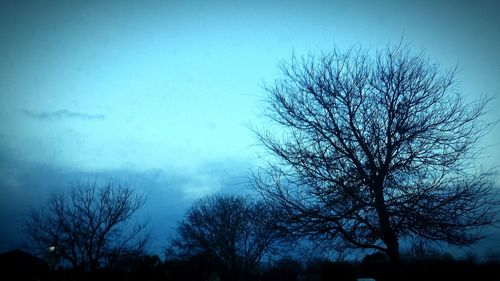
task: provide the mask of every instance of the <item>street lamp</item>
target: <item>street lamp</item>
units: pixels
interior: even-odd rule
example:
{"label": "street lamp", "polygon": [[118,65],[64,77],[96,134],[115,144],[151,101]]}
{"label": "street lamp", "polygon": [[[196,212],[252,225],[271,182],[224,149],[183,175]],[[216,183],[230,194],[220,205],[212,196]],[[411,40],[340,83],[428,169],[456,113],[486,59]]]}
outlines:
{"label": "street lamp", "polygon": [[57,238],[58,240],[57,236],[56,236],[49,246],[49,251],[51,255],[51,268],[53,272],[55,270],[56,258],[56,254]]}

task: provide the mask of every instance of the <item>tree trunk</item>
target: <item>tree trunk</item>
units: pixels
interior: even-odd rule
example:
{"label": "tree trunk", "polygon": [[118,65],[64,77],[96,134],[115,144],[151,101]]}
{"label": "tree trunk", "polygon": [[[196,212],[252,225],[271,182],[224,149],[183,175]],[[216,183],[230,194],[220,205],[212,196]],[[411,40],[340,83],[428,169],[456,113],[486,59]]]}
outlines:
{"label": "tree trunk", "polygon": [[380,184],[379,187],[375,189],[375,204],[377,211],[378,216],[383,240],[386,245],[386,253],[389,259],[390,264],[394,268],[399,268],[401,262],[399,252],[399,245],[397,236],[391,226],[389,216],[385,202],[383,194],[383,189]]}
{"label": "tree trunk", "polygon": [[[387,247],[386,253],[389,259],[390,263],[392,267],[397,268],[399,267],[401,262],[399,252],[399,244],[397,240],[397,239],[393,233],[386,235],[390,237],[391,238],[385,238],[386,247]],[[385,233],[383,237],[386,237]]]}

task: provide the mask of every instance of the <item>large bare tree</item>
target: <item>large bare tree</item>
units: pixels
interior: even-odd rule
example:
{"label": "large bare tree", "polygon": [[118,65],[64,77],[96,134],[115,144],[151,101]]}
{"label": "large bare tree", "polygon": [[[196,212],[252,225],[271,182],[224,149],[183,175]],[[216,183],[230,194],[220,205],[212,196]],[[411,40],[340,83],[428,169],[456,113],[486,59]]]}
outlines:
{"label": "large bare tree", "polygon": [[274,226],[275,219],[272,211],[268,209],[266,205],[252,200],[248,197],[228,195],[216,195],[203,198],[195,202],[187,212],[184,220],[180,222],[178,229],[178,238],[172,241],[172,250],[179,256],[190,257],[200,254],[205,254],[213,258],[219,269],[219,273],[224,280],[237,280],[248,275],[256,267],[263,256],[271,250],[278,240]]}
{"label": "large bare tree", "polygon": [[480,228],[493,223],[497,201],[491,179],[477,167],[476,157],[481,150],[478,141],[492,125],[482,119],[488,99],[469,103],[460,95],[455,79],[455,71],[443,71],[421,54],[413,54],[407,47],[399,45],[374,53],[360,49],[351,49],[345,52],[336,50],[316,56],[312,55],[300,59],[295,57],[281,65],[282,77],[266,87],[267,97],[264,115],[271,121],[272,129],[256,131],[260,140],[273,157],[266,166],[256,173],[257,187],[265,199],[283,212],[282,225],[288,228],[291,234],[312,236],[340,243],[351,248],[374,249],[386,252],[392,263],[399,264],[399,241],[404,238],[415,238],[446,242],[453,245],[468,245],[481,238]]}
{"label": "large bare tree", "polygon": [[79,183],[74,186],[69,194],[61,192],[56,194],[50,198],[47,206],[39,210],[34,210],[25,226],[26,232],[31,241],[34,248],[40,255],[47,255],[50,250],[52,258],[62,259],[70,262],[74,268],[87,271],[111,265],[119,259],[131,254],[141,253],[150,235],[146,230],[146,223],[130,223],[134,214],[145,202],[145,197],[136,193],[129,187],[117,185],[111,181],[100,183],[96,181],[92,183],[84,184]]}

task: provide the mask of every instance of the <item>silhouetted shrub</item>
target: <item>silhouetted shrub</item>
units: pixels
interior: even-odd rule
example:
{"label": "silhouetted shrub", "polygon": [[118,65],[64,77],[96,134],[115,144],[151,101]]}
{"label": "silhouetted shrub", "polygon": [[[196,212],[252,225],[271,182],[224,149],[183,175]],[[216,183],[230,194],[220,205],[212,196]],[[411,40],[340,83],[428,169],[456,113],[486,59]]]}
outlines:
{"label": "silhouetted shrub", "polygon": [[47,278],[50,272],[49,265],[44,261],[23,251],[16,250],[4,253],[0,255],[0,271],[3,277],[9,276],[13,280],[18,280],[22,281],[27,280],[38,280]]}
{"label": "silhouetted shrub", "polygon": [[364,257],[360,265],[360,277],[374,278],[378,281],[382,281],[394,279],[395,274],[391,269],[389,262],[389,260],[385,254],[380,252],[378,252],[373,254],[367,255]]}
{"label": "silhouetted shrub", "polygon": [[160,259],[157,255],[141,255],[133,260],[133,263],[129,264],[129,281],[156,280],[161,280],[163,276],[162,272],[163,270],[162,265],[163,265]]}
{"label": "silhouetted shrub", "polygon": [[488,272],[494,272],[494,267],[490,268],[476,265],[476,264],[470,261],[460,261],[437,259],[426,259],[424,260],[419,260],[409,263],[406,267],[405,273],[407,281],[427,280],[431,281],[446,280],[476,280],[474,281],[483,280],[499,280],[500,275],[496,275],[495,279],[491,279],[492,275]]}
{"label": "silhouetted shrub", "polygon": [[196,281],[219,280],[219,274],[220,270],[217,265],[214,261],[214,258],[207,254],[202,253],[194,256],[186,260],[174,260],[166,261],[164,265],[166,280],[173,281]]}
{"label": "silhouetted shrub", "polygon": [[283,258],[277,262],[263,274],[262,279],[264,281],[297,281],[299,276],[303,272],[303,268],[301,263],[291,258]]}
{"label": "silhouetted shrub", "polygon": [[320,280],[323,281],[337,280],[340,281],[356,281],[356,276],[354,268],[351,264],[342,262],[343,263],[335,262],[328,262],[324,263],[320,274]]}

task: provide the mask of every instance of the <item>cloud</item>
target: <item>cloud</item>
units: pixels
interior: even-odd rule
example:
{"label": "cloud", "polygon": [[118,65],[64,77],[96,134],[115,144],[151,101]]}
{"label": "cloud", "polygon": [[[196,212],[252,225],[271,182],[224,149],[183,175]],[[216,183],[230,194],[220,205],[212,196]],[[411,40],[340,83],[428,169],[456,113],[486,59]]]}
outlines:
{"label": "cloud", "polygon": [[92,120],[103,120],[106,116],[102,114],[90,114],[78,112],[75,112],[63,109],[63,110],[54,111],[50,112],[34,112],[27,110],[21,110],[21,112],[27,116],[35,119],[44,120],[52,120],[69,119]]}
{"label": "cloud", "polygon": [[0,142],[0,252],[18,248],[25,243],[22,227],[32,208],[36,209],[45,205],[51,194],[60,191],[67,192],[73,183],[79,182],[84,183],[95,180],[105,181],[111,179],[116,183],[130,186],[140,193],[146,195],[147,199],[145,206],[138,212],[136,219],[146,218],[149,222],[152,237],[149,251],[155,254],[161,254],[164,248],[175,234],[175,229],[187,210],[197,198],[213,193],[248,193],[249,163],[233,160],[208,161],[190,169],[180,169],[168,168],[145,170],[125,169],[121,168],[117,169],[95,170],[90,171],[48,163],[39,163],[29,162],[17,157],[15,153]]}

